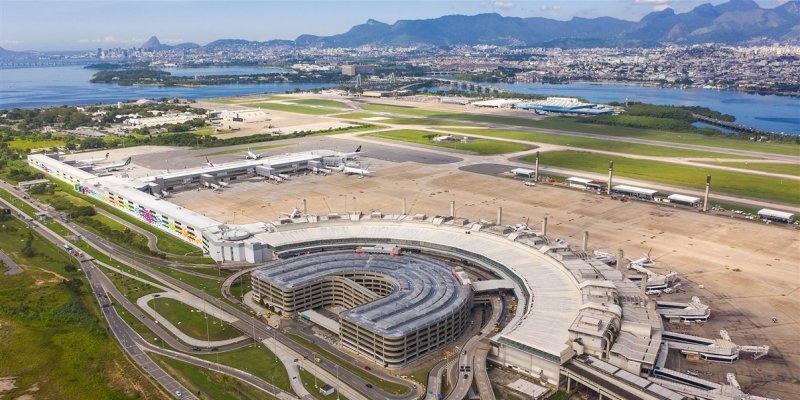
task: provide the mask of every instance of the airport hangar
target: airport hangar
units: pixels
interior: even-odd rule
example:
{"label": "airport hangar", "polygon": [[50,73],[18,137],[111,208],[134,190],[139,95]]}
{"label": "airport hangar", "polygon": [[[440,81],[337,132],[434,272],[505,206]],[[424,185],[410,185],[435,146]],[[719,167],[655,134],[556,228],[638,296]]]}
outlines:
{"label": "airport hangar", "polygon": [[[257,160],[189,170],[136,180],[120,176],[99,176],[51,156],[39,154],[27,156],[30,165],[72,185],[75,190],[103,201],[198,247],[215,260],[257,263],[324,250],[353,250],[365,246],[386,245],[426,255],[447,257],[489,271],[500,278],[467,284],[476,296],[486,291],[511,290],[518,300],[518,306],[509,323],[491,338],[490,360],[538,379],[540,383],[559,387],[565,380],[590,385],[606,385],[610,382],[641,398],[678,399],[695,389],[678,382],[698,380],[663,367],[669,350],[662,342],[664,327],[655,303],[646,297],[646,278],[639,287],[624,275],[620,263],[614,268],[573,250],[565,243],[548,239],[544,233],[526,227],[512,227],[448,216],[385,214],[379,212],[296,216],[266,223],[228,225],[171,203],[163,198],[172,183],[189,187],[203,184],[204,179],[225,182],[236,176],[248,176],[281,171],[298,171],[344,162],[342,155],[324,156],[311,153],[294,153]],[[386,365],[397,365],[396,360],[357,343],[348,347]],[[731,387],[703,381],[703,393],[720,394]],[[409,361],[442,346],[433,345],[417,352],[402,355]],[[366,332],[380,333],[377,325],[358,325]],[[340,272],[328,271],[324,276],[336,277]],[[354,317],[350,322],[365,322]]]}

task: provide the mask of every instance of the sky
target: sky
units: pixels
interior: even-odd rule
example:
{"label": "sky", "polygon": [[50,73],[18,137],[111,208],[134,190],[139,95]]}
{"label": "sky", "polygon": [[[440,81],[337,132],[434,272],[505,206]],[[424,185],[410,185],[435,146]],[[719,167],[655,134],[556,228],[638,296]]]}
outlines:
{"label": "sky", "polygon": [[[576,17],[592,18],[608,16],[629,20],[638,20],[647,13],[671,7],[678,12],[685,12],[702,3],[720,4],[725,0],[514,0],[492,1],[435,0],[431,1],[363,0],[358,1],[324,0],[311,1],[233,0],[0,0],[0,47],[12,50],[86,50],[90,49],[139,46],[154,34],[163,43],[195,42],[201,45],[220,38],[246,39],[250,40],[293,39],[302,34],[329,35],[345,32],[351,27],[371,19],[389,23],[404,19],[425,19],[454,14],[471,15],[493,11],[505,16],[530,17],[538,16],[566,20]],[[773,8],[787,0],[756,0],[762,7]]]}

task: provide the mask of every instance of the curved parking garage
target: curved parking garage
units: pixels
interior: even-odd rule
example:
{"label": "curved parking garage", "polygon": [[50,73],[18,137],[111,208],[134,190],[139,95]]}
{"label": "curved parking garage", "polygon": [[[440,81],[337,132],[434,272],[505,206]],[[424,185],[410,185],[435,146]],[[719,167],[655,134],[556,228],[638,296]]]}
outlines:
{"label": "curved parking garage", "polygon": [[437,350],[460,336],[469,324],[472,292],[468,286],[462,285],[446,264],[426,257],[410,255],[394,256],[383,254],[367,254],[348,251],[334,251],[293,257],[252,273],[254,294],[259,301],[282,313],[295,313],[323,307],[336,306],[347,309],[339,315],[339,335],[343,344],[348,348],[386,366],[400,366]]}

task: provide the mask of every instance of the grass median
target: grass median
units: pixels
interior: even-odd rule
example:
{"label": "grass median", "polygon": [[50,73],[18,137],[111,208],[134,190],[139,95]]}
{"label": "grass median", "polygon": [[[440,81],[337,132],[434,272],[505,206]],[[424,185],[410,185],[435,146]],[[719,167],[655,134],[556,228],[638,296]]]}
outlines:
{"label": "grass median", "polygon": [[151,307],[161,316],[170,322],[188,336],[200,340],[218,341],[232,339],[243,335],[241,332],[231,326],[226,322],[214,317],[210,307],[205,313],[202,308],[197,309],[183,302],[170,298],[159,297],[153,299],[149,302]]}
{"label": "grass median", "polygon": [[221,373],[215,372],[204,367],[197,366],[162,356],[153,354],[151,356],[166,372],[177,380],[190,392],[200,399],[229,400],[276,400],[276,398],[263,391],[237,379]]}
{"label": "grass median", "polygon": [[675,132],[652,129],[584,123],[578,118],[556,116],[538,119],[510,116],[470,113],[459,113],[428,110],[419,108],[374,104],[363,104],[362,109],[375,112],[383,112],[420,118],[392,118],[381,122],[387,123],[432,125],[453,125],[453,122],[442,122],[446,120],[496,124],[514,126],[559,130],[620,137],[644,139],[672,143],[679,143],[721,148],[787,155],[800,155],[800,145],[793,143],[765,143],[692,133]]}
{"label": "grass median", "polygon": [[374,133],[369,135],[374,137],[393,140],[447,148],[464,151],[480,155],[492,155],[516,152],[527,150],[533,146],[517,143],[500,141],[483,139],[470,139],[465,143],[461,141],[461,137],[454,136],[453,141],[443,142],[436,142],[434,138],[446,135],[433,132],[416,130],[397,130]]}
{"label": "grass median", "polygon": [[335,113],[341,110],[337,109],[307,106],[294,104],[271,102],[263,102],[259,103],[249,103],[244,105],[249,107],[265,109],[277,111],[296,113],[311,115],[323,115]]}
{"label": "grass median", "polygon": [[578,148],[655,157],[712,158],[742,158],[742,156],[731,155],[722,153],[675,148],[674,147],[631,143],[604,139],[552,134],[535,131],[494,130],[486,129],[459,129],[451,131],[465,134],[495,137],[566,146]]}
{"label": "grass median", "polygon": [[378,377],[361,368],[360,366],[354,365],[331,353],[319,346],[298,335],[288,335],[291,339],[305,347],[348,370],[349,371],[374,385],[384,391],[391,394],[400,395],[408,392],[410,390],[402,384],[388,381]]}
{"label": "grass median", "polygon": [[226,352],[198,355],[198,357],[209,361],[216,362],[247,372],[289,393],[293,393],[287,372],[284,366],[274,353],[269,350],[260,342],[257,347],[250,346]]}
{"label": "grass median", "polygon": [[789,175],[800,176],[800,164],[794,163],[771,163],[749,162],[739,162],[703,161],[703,163],[722,166],[766,172]]}
{"label": "grass median", "polygon": [[[800,181],[761,176],[752,174],[644,160],[575,151],[544,152],[539,161],[544,165],[555,167],[603,174],[607,173],[609,161],[614,160],[615,176],[678,186],[700,189],[705,187],[706,175],[712,175],[712,193],[721,193],[776,201],[800,205]],[[520,159],[527,162],[534,162],[535,156],[527,156]]]}

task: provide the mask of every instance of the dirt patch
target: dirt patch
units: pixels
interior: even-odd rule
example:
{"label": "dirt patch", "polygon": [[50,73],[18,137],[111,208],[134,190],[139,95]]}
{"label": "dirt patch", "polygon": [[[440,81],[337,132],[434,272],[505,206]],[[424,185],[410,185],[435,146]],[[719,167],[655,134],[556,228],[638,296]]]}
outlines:
{"label": "dirt patch", "polygon": [[36,268],[45,273],[54,276],[49,279],[36,279],[34,284],[37,286],[41,286],[46,284],[59,283],[70,280],[65,277],[59,274],[52,271],[46,270],[42,268]]}
{"label": "dirt patch", "polygon": [[12,390],[12,389],[16,388],[16,378],[14,377],[0,377],[0,393]]}

